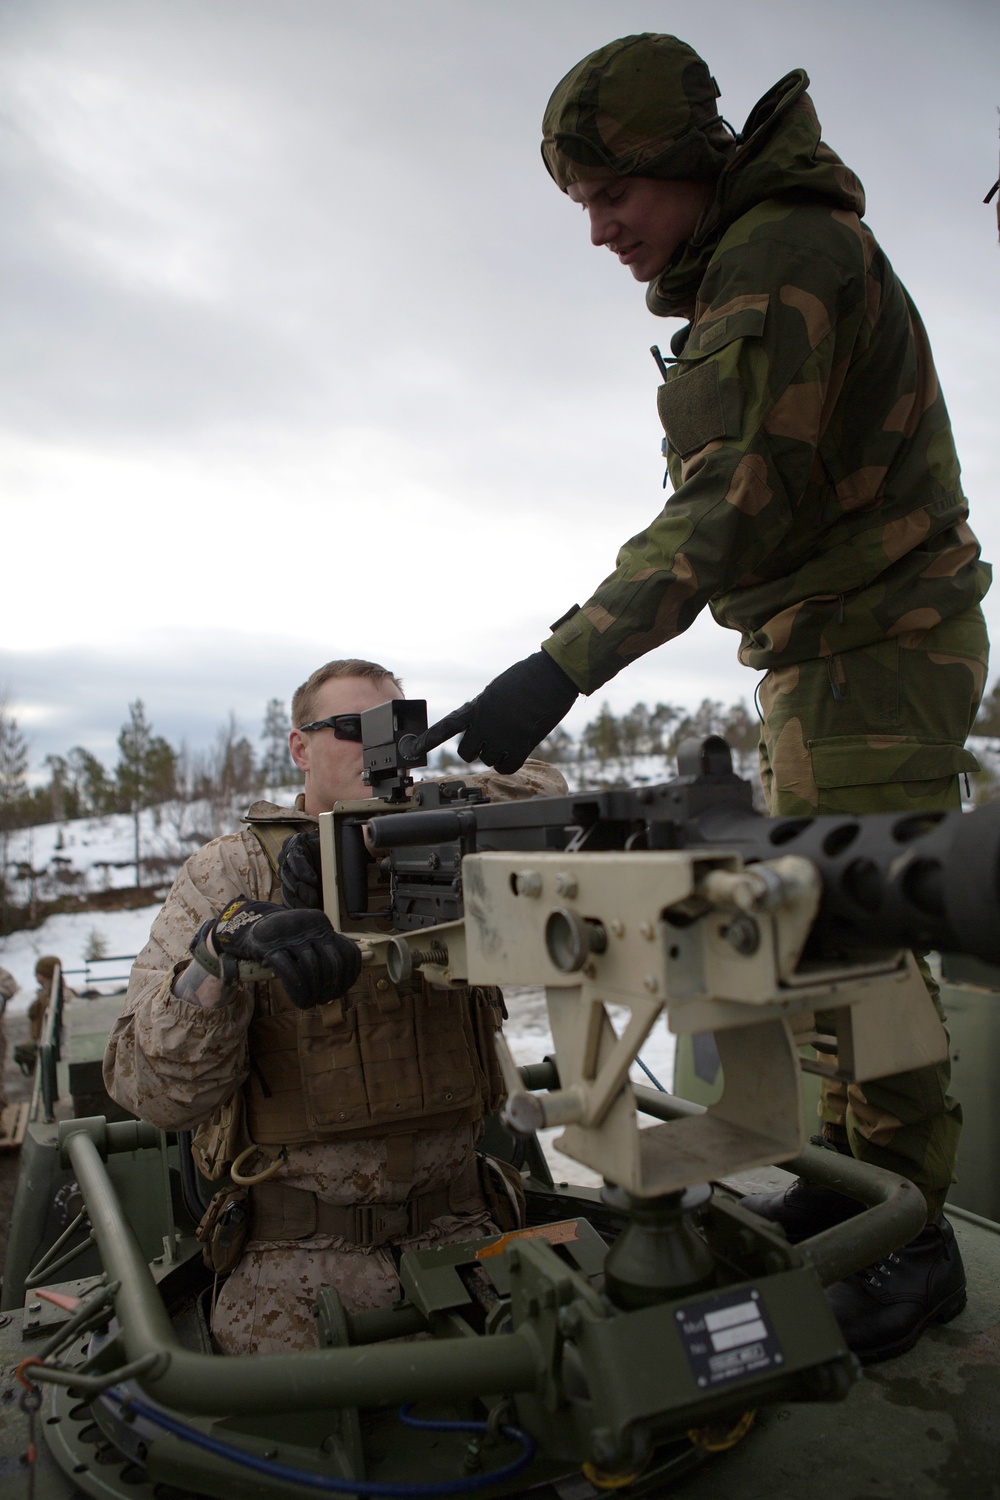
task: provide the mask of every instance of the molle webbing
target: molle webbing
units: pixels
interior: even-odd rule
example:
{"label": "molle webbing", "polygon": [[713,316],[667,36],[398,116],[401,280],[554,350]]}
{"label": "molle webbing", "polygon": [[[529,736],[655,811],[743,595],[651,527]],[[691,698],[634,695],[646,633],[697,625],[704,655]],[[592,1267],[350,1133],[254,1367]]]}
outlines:
{"label": "molle webbing", "polygon": [[318,1235],[338,1236],[353,1245],[371,1248],[393,1240],[409,1238],[426,1232],[434,1220],[445,1215],[482,1212],[485,1208],[474,1157],[455,1173],[448,1186],[412,1196],[402,1203],[331,1205],[313,1193],[272,1182],[256,1185],[250,1193],[252,1214],[250,1236],[252,1240],[296,1240]]}
{"label": "molle webbing", "polygon": [[365,970],[348,996],[302,1012],[290,1009],[254,1017],[249,1030],[249,1050],[255,1064],[244,1088],[249,1138],[262,1145],[385,1136],[420,1128],[443,1128],[475,1120],[498,1107],[504,1095],[492,1041],[501,1019],[494,990],[440,990],[418,982],[391,986],[383,968]]}

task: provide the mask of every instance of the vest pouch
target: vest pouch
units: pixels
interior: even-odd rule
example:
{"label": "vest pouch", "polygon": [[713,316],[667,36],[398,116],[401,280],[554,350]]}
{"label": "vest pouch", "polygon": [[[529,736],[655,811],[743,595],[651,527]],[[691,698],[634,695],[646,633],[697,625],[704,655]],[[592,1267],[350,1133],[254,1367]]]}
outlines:
{"label": "vest pouch", "polygon": [[367,990],[370,976],[364,974],[361,981],[343,998],[296,1013],[298,1069],[302,1104],[309,1129],[348,1129],[371,1124],[371,1117],[359,1031],[360,1011],[365,1002],[358,999],[358,993]]}
{"label": "vest pouch", "polygon": [[247,1189],[230,1187],[215,1193],[196,1229],[196,1237],[203,1245],[203,1261],[206,1267],[219,1275],[231,1272],[239,1261],[249,1231],[250,1219],[249,1195]]}
{"label": "vest pouch", "polygon": [[361,1051],[372,1121],[383,1126],[420,1116],[424,1111],[425,1101],[415,1025],[415,1009],[421,1004],[420,987],[404,984],[392,987],[384,978],[385,989],[374,988],[371,998],[359,1004]]}
{"label": "vest pouch", "polygon": [[264,1146],[285,1144],[302,1139],[306,1124],[302,1104],[303,1088],[300,1073],[298,1033],[300,1016],[313,1013],[289,1010],[270,1015],[256,1016],[251,1023],[248,1036],[250,1067],[244,1090],[246,1106],[248,1140]]}
{"label": "vest pouch", "polygon": [[220,1179],[228,1170],[230,1164],[249,1142],[244,1117],[244,1094],[238,1090],[228,1101],[217,1107],[210,1118],[199,1125],[193,1135],[191,1148],[192,1156],[201,1175],[210,1181]]}
{"label": "vest pouch", "polygon": [[448,990],[425,986],[416,998],[415,1010],[416,1038],[424,1090],[424,1106],[429,1111],[449,1112],[476,1104],[475,1117],[482,1112],[482,1075],[478,1064],[470,1014],[469,990]]}

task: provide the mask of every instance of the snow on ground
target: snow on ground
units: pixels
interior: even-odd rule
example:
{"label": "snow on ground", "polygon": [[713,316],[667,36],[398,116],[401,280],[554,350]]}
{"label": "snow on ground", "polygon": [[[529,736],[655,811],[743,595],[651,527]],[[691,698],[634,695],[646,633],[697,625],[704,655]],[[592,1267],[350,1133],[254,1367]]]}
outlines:
{"label": "snow on ground", "polygon": [[152,922],[161,907],[157,904],[132,910],[78,912],[52,916],[36,929],[19,931],[0,939],[0,964],[14,975],[22,988],[9,1004],[10,1011],[25,1010],[35,996],[34,966],[42,954],[54,954],[62,960],[69,985],[78,991],[87,985],[87,975],[72,971],[84,969],[86,952],[93,947],[94,935],[103,941],[105,953],[110,957],[125,955],[129,961],[111,963],[103,962],[90,964],[91,985],[105,992],[124,988],[124,980],[110,981],[112,976],[127,976],[131,959],[145,944]]}
{"label": "snow on ground", "polygon": [[[504,992],[509,1017],[504,1027],[504,1033],[516,1062],[521,1065],[540,1061],[553,1050],[543,990],[509,986]],[[661,1017],[656,1023],[641,1053],[642,1060],[667,1092],[672,1090],[676,1038],[668,1032],[665,1019]],[[556,1181],[600,1187],[601,1177],[555,1149],[554,1141],[562,1133],[561,1127],[538,1132],[544,1151]],[[625,1007],[613,1006],[608,1010],[619,1034],[629,1013]],[[653,1088],[652,1082],[637,1065],[633,1065],[631,1076],[634,1082]]]}
{"label": "snow on ground", "polygon": [[[5,871],[11,900],[22,905],[32,897],[45,900],[65,895],[135,887],[135,821],[129,812],[31,826],[7,834]],[[144,884],[170,883],[177,868],[196,849],[218,834],[236,829],[251,798],[239,794],[227,805],[175,800],[142,810],[139,816],[139,842]],[[267,789],[259,795],[292,805],[297,788]]]}

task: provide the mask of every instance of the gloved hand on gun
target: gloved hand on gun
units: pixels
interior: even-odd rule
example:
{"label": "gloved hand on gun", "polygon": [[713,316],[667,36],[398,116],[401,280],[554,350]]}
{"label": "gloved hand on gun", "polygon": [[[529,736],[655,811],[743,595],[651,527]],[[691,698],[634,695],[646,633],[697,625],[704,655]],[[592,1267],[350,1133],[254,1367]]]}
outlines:
{"label": "gloved hand on gun", "polygon": [[308,1009],[344,995],[358,979],[362,962],[358,944],[336,932],[323,910],[291,909],[277,903],[254,901],[240,895],[218,916],[206,919],[191,942],[191,950],[201,967],[227,984],[274,976],[281,982],[293,1003],[300,1009]]}
{"label": "gloved hand on gun", "polygon": [[465,731],[457,747],[459,756],[468,763],[478,758],[504,775],[518,771],[535,747],[561,722],[578,696],[578,688],[546,652],[539,650],[501,673],[478,696],[426,730],[417,740],[418,753],[423,755],[457,733]]}

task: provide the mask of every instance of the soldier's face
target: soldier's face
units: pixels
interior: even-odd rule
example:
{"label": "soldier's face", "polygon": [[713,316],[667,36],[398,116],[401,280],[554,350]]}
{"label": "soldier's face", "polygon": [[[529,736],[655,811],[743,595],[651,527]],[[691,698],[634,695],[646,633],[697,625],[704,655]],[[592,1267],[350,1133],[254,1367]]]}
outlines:
{"label": "soldier's face", "polygon": [[680,245],[690,238],[715,189],[713,183],[686,180],[670,181],[639,177],[616,177],[608,179],[583,181],[570,184],[567,195],[582,207],[589,218],[591,241],[596,246],[609,248],[638,282],[651,282],[664,270]]}
{"label": "soldier's face", "polygon": [[[370,797],[372,791],[360,780],[363,767],[361,742],[337,738],[332,726],[308,732],[293,728],[289,737],[290,750],[294,762],[305,774],[305,811],[315,816],[330,810],[336,801]],[[388,678],[377,683],[365,678],[346,677],[332,679],[322,684],[315,696],[312,722],[338,714],[356,714],[380,704],[404,696]]]}

